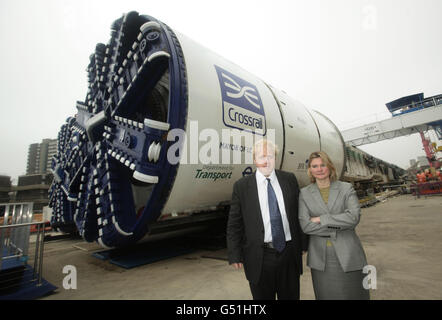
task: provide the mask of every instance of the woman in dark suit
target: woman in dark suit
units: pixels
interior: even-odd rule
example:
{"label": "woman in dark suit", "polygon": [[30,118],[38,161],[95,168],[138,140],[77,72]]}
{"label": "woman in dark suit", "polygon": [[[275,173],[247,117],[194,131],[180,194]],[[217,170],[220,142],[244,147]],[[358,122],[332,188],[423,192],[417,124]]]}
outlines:
{"label": "woman in dark suit", "polygon": [[358,199],[355,191],[350,183],[338,181],[333,163],[325,152],[313,152],[309,158],[308,174],[312,183],[301,190],[299,200],[299,219],[302,231],[310,236],[307,264],[311,269],[315,297],[319,300],[330,299],[336,300],[341,299],[369,299],[369,291],[363,288],[363,281],[364,275],[362,270],[367,263],[364,251],[355,229],[360,219],[360,208]]}

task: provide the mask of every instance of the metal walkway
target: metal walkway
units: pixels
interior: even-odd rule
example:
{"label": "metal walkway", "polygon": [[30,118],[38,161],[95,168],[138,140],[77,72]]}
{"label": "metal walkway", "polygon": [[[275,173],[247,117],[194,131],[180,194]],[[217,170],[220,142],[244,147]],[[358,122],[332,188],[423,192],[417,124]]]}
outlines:
{"label": "metal walkway", "polygon": [[392,117],[388,119],[341,131],[344,140],[348,145],[357,146],[378,142],[383,140],[390,139],[423,131],[427,131],[433,128],[439,135],[442,124],[442,96],[437,96],[437,100],[433,97],[426,99],[418,106],[414,105],[412,109],[406,107],[399,113],[393,113]]}

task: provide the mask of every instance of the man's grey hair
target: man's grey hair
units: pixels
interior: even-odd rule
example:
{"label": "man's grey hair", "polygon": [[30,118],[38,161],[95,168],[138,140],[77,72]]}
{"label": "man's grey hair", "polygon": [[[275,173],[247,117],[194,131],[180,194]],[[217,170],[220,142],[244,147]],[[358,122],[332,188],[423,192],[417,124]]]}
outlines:
{"label": "man's grey hair", "polygon": [[275,158],[278,155],[279,151],[279,150],[278,146],[271,141],[265,138],[255,142],[253,149],[253,159],[255,159],[255,155],[257,151],[258,150],[262,150],[265,145],[268,149],[269,149],[273,150],[275,154]]}

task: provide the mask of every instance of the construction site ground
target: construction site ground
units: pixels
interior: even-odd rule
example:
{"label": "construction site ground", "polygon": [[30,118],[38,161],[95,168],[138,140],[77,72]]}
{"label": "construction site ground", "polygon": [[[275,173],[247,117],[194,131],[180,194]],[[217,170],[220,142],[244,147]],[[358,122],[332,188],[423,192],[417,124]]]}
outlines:
{"label": "construction site ground", "polygon": [[[43,277],[59,288],[51,294],[42,298],[47,300],[68,299],[81,299],[85,300],[98,299],[223,300],[248,300],[252,298],[248,283],[242,270],[236,270],[227,264],[227,252],[226,248],[210,249],[198,249],[190,253],[129,269],[119,267],[106,260],[99,260],[91,254],[104,250],[95,243],[86,243],[81,238],[49,241],[45,243]],[[369,265],[373,266],[376,273],[375,289],[370,289],[370,295],[372,300],[411,299],[442,299],[442,252],[440,248],[442,241],[442,196],[416,198],[411,195],[401,195],[388,198],[370,207],[362,209],[361,221],[356,230],[364,247]],[[310,269],[305,265],[307,256],[304,256],[304,273],[301,278],[301,300],[310,300],[315,298],[313,290]],[[65,288],[63,282],[70,273],[63,273],[64,266],[74,266],[76,271],[76,289]],[[34,255],[30,244],[30,258]]]}

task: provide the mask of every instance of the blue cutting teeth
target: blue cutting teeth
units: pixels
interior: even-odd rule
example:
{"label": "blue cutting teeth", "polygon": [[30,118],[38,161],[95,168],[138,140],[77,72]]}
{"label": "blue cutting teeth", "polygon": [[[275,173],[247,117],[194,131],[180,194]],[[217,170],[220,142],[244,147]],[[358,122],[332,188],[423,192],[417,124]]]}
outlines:
{"label": "blue cutting teeth", "polygon": [[[183,56],[175,35],[168,27],[153,18],[130,12],[114,22],[111,28],[111,38],[107,44],[99,43],[90,57],[87,69],[88,88],[84,101],[76,101],[76,115],[67,119],[58,133],[58,153],[54,156],[51,167],[55,178],[49,190],[49,206],[53,209],[52,224],[54,228],[64,232],[77,231],[87,241],[96,241],[105,247],[117,247],[138,241],[148,230],[148,224],[158,218],[164,205],[176,174],[177,167],[167,163],[166,158],[168,145],[167,132],[173,127],[184,128],[187,109],[187,89]],[[169,90],[178,92],[176,102],[170,105]],[[169,79],[171,71],[178,80],[172,83]],[[175,51],[179,58],[172,59]],[[134,192],[138,193],[135,201]]]}

